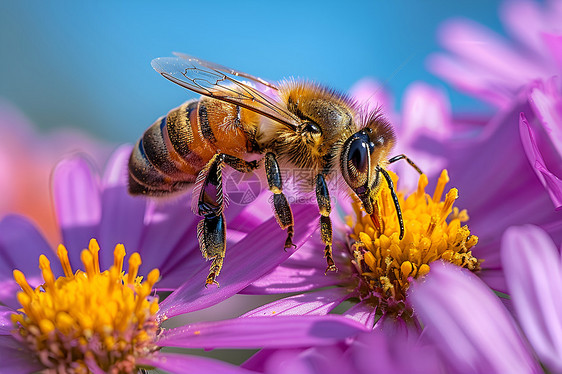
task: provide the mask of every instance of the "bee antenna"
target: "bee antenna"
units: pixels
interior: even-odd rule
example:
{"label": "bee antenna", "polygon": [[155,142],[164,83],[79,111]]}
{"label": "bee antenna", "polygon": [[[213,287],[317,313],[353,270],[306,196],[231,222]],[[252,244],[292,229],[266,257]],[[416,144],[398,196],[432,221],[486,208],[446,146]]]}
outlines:
{"label": "bee antenna", "polygon": [[387,171],[380,167],[377,167],[378,169],[383,175],[387,183],[391,193],[397,214],[399,224],[400,228],[400,232],[399,239],[402,240],[404,236],[404,225],[401,210],[399,203],[398,198],[396,194],[392,180],[390,176]]}

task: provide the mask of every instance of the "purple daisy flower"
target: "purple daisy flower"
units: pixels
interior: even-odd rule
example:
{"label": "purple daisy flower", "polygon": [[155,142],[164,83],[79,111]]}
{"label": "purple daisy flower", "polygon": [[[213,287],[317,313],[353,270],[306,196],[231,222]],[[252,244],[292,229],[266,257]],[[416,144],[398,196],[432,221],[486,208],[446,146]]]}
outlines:
{"label": "purple daisy flower", "polygon": [[546,80],[562,72],[562,35],[560,29],[562,18],[562,6],[558,0],[549,0],[545,2],[531,1],[505,1],[500,9],[500,17],[507,32],[514,40],[507,40],[481,25],[467,19],[454,19],[444,23],[439,33],[440,42],[451,54],[437,54],[431,57],[428,62],[429,68],[437,75],[450,82],[458,89],[505,109],[509,108],[513,99],[524,86],[537,79]]}
{"label": "purple daisy flower", "polygon": [[[274,217],[262,218],[263,212],[253,213],[253,206],[228,209],[229,236],[228,263],[221,274],[222,288],[204,288],[208,265],[200,256],[196,234],[197,219],[188,210],[189,203],[184,196],[172,204],[160,204],[130,197],[126,194],[126,162],[131,147],[123,147],[114,154],[100,183],[86,161],[80,158],[64,160],[55,170],[53,179],[56,210],[66,247],[61,247],[55,252],[60,261],[48,261],[55,253],[34,226],[23,217],[12,215],[0,220],[0,266],[1,292],[0,351],[1,357],[10,357],[0,372],[31,372],[37,370],[72,370],[85,367],[96,373],[114,370],[131,372],[138,367],[156,367],[175,373],[192,372],[246,372],[224,363],[202,358],[160,352],[161,347],[212,348],[274,348],[333,344],[365,330],[362,324],[337,316],[310,316],[282,318],[273,325],[266,319],[238,319],[214,322],[201,322],[169,329],[160,324],[168,318],[214,305],[232,296],[289,257],[296,249],[282,250],[286,234],[279,227]],[[293,209],[296,222],[302,222],[295,231],[294,242],[299,247],[316,229],[316,210],[300,204]],[[111,287],[124,286],[124,291],[135,294],[120,298],[93,282],[107,283],[107,278]],[[123,238],[113,254],[100,250],[96,242],[91,242],[89,250],[80,251],[91,236],[100,238],[101,247],[112,247]],[[150,295],[152,290],[177,290],[159,304]],[[120,310],[125,314],[134,310],[133,323],[118,323],[125,317],[112,315]],[[76,357],[67,355],[69,347],[81,346]],[[118,278],[124,262],[129,262],[128,274]],[[126,258],[124,248],[137,249],[135,253]],[[82,288],[70,286],[75,280],[87,284]],[[91,330],[97,326],[100,333],[92,335]],[[137,278],[138,273],[146,276],[144,282]],[[63,302],[56,298],[68,293]],[[162,269],[149,272],[142,269]],[[124,338],[128,343],[118,344]]]}
{"label": "purple daisy flower", "polygon": [[562,209],[562,93],[559,76],[562,71],[562,35],[559,26],[562,22],[562,7],[559,1],[547,1],[543,4],[533,1],[504,2],[500,12],[501,18],[509,34],[515,38],[514,42],[508,41],[472,21],[457,19],[445,23],[440,33],[441,41],[450,53],[433,56],[429,61],[430,69],[459,89],[498,106],[507,112],[517,113],[508,131],[514,132],[518,124],[527,157],[537,176],[548,192],[556,209]]}
{"label": "purple daisy flower", "polygon": [[[170,308],[160,310],[157,297],[151,296],[153,287],[161,273],[155,268],[144,277],[138,276],[141,258],[138,252],[131,254],[128,261],[128,272],[122,271],[126,252],[122,244],[116,245],[113,264],[107,271],[100,267],[100,246],[92,239],[88,248],[80,252],[84,270],[76,270],[70,264],[67,250],[61,245],[56,252],[60,262],[53,267],[45,255],[40,255],[39,262],[43,283],[34,289],[29,284],[24,274],[18,269],[13,271],[14,278],[22,290],[17,295],[21,309],[0,306],[0,356],[11,358],[4,361],[0,373],[28,373],[37,371],[52,372],[134,373],[139,368],[160,368],[172,373],[205,373],[211,371],[234,373],[245,373],[249,371],[222,362],[194,356],[174,354],[160,351],[164,347],[203,348],[292,348],[304,346],[331,345],[365,331],[361,324],[339,316],[306,316],[277,319],[275,325],[265,318],[239,319],[211,322],[200,322],[174,328],[166,328],[160,323],[171,315]],[[204,290],[216,300],[230,296],[230,291]],[[37,249],[22,247],[24,240],[17,242],[15,249],[30,255]],[[175,305],[198,309],[192,302],[176,301]],[[5,221],[1,222],[0,232],[5,233]],[[258,229],[260,237],[267,236],[262,230]],[[253,237],[253,241],[261,242],[259,237]],[[20,235],[30,234],[21,229]]]}

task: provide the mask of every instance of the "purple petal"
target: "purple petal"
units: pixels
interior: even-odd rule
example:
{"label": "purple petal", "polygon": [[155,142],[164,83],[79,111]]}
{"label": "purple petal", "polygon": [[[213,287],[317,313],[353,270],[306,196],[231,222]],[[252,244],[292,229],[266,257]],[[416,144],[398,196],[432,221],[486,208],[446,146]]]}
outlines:
{"label": "purple petal", "polygon": [[348,318],[333,315],[325,316],[290,316],[243,318],[212,322],[202,322],[164,331],[160,336],[157,344],[161,346],[192,348],[267,348],[300,347],[323,345],[330,345],[354,336],[366,330],[363,325]]}
{"label": "purple petal", "polygon": [[540,121],[541,127],[544,127],[546,138],[547,136],[555,149],[559,160],[552,160],[559,164],[562,156],[562,125],[562,96],[559,91],[559,77],[555,77],[545,82],[534,82],[530,87],[529,100],[535,114]]}
{"label": "purple petal", "polygon": [[505,39],[476,23],[467,19],[457,19],[445,23],[440,32],[441,43],[447,48],[469,64],[482,69],[490,75],[490,86],[501,85],[515,89],[542,74],[541,67],[534,64],[517,50],[512,48]]}
{"label": "purple petal", "polygon": [[361,80],[355,84],[353,86],[350,90],[350,94],[365,111],[371,111],[379,109],[385,114],[392,113],[394,108],[393,98],[384,89],[384,85],[371,78],[367,78]]}
{"label": "purple petal", "polygon": [[[314,374],[318,373],[327,374],[335,374],[350,373],[354,372],[352,364],[349,360],[345,360],[344,351],[340,346],[334,345],[335,346],[318,347],[303,349],[262,350],[256,354],[263,362],[259,371],[270,374],[291,374],[295,373],[304,374]],[[252,365],[258,368],[257,361],[244,363],[244,367]],[[265,351],[264,355],[261,351]]]}
{"label": "purple petal", "polygon": [[548,169],[537,144],[536,135],[534,131],[529,124],[524,114],[521,112],[520,121],[520,128],[521,138],[528,158],[538,177],[543,185],[547,190],[557,210],[562,209],[562,181]]}
{"label": "purple petal", "polygon": [[510,315],[490,289],[472,273],[449,264],[434,262],[431,267],[431,271],[421,283],[415,283],[410,296],[414,309],[423,323],[429,339],[435,344],[452,368],[460,367],[467,371],[488,373],[539,372],[539,368]]}
{"label": "purple petal", "polygon": [[254,317],[277,316],[300,315],[325,315],[342,302],[349,298],[349,294],[347,290],[340,288],[332,288],[304,294],[297,295],[278,300],[255,309],[240,317]]}
{"label": "purple petal", "polygon": [[44,368],[34,357],[32,354],[23,347],[14,339],[10,336],[0,336],[0,357],[2,358],[0,368],[0,374],[11,374],[16,373],[20,374],[33,373],[37,372]]}
{"label": "purple petal", "polygon": [[449,100],[444,92],[424,83],[417,82],[409,85],[405,95],[403,106],[402,131],[402,138],[406,137],[411,138],[417,137],[421,135],[428,136],[440,140],[447,140],[451,135],[452,130],[451,111]]}
{"label": "purple petal", "polygon": [[544,32],[539,35],[542,37],[544,45],[548,48],[549,54],[552,58],[559,69],[562,68],[562,35]]}
{"label": "purple petal", "polygon": [[16,298],[17,292],[21,290],[19,286],[15,282],[13,278],[13,270],[17,269],[23,272],[31,286],[35,287],[42,283],[41,273],[38,266],[40,254],[44,254],[50,259],[52,268],[55,274],[62,274],[62,267],[46,241],[31,222],[23,217],[15,215],[9,215],[0,221],[0,301],[5,304],[11,307],[16,308],[20,306]]}
{"label": "purple petal", "polygon": [[244,294],[276,294],[283,293],[302,292],[340,284],[342,275],[345,277],[350,273],[345,270],[349,265],[349,261],[340,259],[337,253],[334,253],[335,260],[339,270],[338,273],[325,273],[326,266],[326,262],[323,256],[324,246],[319,239],[314,236],[286,261],[281,264],[268,274],[263,276],[240,292]]}
{"label": "purple petal", "polygon": [[434,54],[429,56],[427,61],[428,69],[433,73],[448,82],[459,90],[488,102],[499,108],[505,108],[509,107],[512,97],[512,93],[504,87],[490,87],[489,80],[494,78],[490,73],[481,68],[476,68],[459,61],[457,59],[438,54]]}
{"label": "purple petal", "polygon": [[127,177],[128,159],[132,148],[127,145],[119,148],[112,156],[105,171],[101,201],[101,211],[102,215],[97,239],[103,251],[100,255],[100,268],[107,268],[113,264],[113,248],[119,243],[123,244],[128,253],[139,250],[144,224],[144,217],[147,199],[142,197],[129,195],[127,188]]}
{"label": "purple petal", "polygon": [[206,358],[189,355],[166,353],[159,352],[151,357],[140,358],[135,361],[138,365],[157,368],[173,374],[183,374],[187,373],[194,374],[206,374],[210,373],[233,374],[249,374],[254,372],[223,362]]}
{"label": "purple petal", "polygon": [[9,308],[5,306],[0,306],[0,335],[10,335],[11,331],[15,328],[11,320],[11,316],[14,312],[14,309]]}
{"label": "purple petal", "polygon": [[[500,9],[500,14],[502,22],[506,27],[507,31],[511,34],[527,48],[537,55],[544,55],[546,52],[541,42],[541,31],[547,22],[541,9],[542,5],[529,1],[514,1],[503,3]],[[524,17],[525,23],[520,22]]]}
{"label": "purple petal", "polygon": [[[470,217],[468,224],[472,232],[479,237],[479,244],[473,248],[473,254],[478,258],[484,259],[483,266],[487,278],[494,279],[499,286],[502,282],[502,267],[499,253],[501,233],[510,226],[531,223],[544,227],[560,220],[552,207],[552,202],[529,163],[525,154],[517,127],[521,111],[528,112],[532,110],[525,98],[525,103],[518,105],[511,111],[499,113],[475,140],[453,140],[443,145],[443,152],[449,155],[449,163],[447,167],[451,180],[459,190],[459,198],[454,205],[462,208],[466,208]],[[560,228],[550,227],[549,233],[553,234],[555,229],[559,232],[557,237],[562,237]],[[505,288],[497,290],[505,292]]]}
{"label": "purple petal", "polygon": [[532,346],[542,362],[555,372],[562,372],[562,307],[562,271],[559,259],[559,252],[550,238],[544,231],[535,226],[527,226],[509,228],[503,236],[502,245],[502,259],[504,263],[505,272],[513,302],[520,324]]}
{"label": "purple petal", "polygon": [[362,301],[346,311],[343,315],[355,320],[363,324],[368,328],[373,328],[375,321],[376,313],[377,309],[371,305],[363,301]]}
{"label": "purple petal", "polygon": [[93,172],[88,162],[82,158],[76,156],[62,161],[56,166],[53,176],[53,190],[55,209],[58,220],[61,227],[64,242],[69,252],[69,258],[73,269],[77,269],[81,266],[80,255],[81,250],[87,247],[90,239],[98,236],[98,228],[101,218],[101,199],[98,179]]}
{"label": "purple petal", "polygon": [[[218,279],[223,285],[218,288],[212,286],[208,288],[204,288],[205,280],[208,274],[208,264],[203,263],[199,270],[190,276],[186,274],[186,283],[173,293],[161,303],[160,316],[166,318],[211,306],[233,295],[274,268],[289,257],[296,249],[283,250],[283,246],[286,236],[286,232],[280,229],[275,218],[271,218],[235,245],[227,250],[224,267]],[[317,220],[318,212],[316,207],[305,205],[295,205],[293,209],[294,218],[296,223],[293,241],[299,248],[317,228]]]}
{"label": "purple petal", "polygon": [[391,335],[375,331],[369,333],[361,334],[352,344],[350,348],[350,358],[355,366],[354,372],[358,374],[413,373],[440,373],[444,372],[437,353],[432,346],[422,346],[414,339],[403,331]]}

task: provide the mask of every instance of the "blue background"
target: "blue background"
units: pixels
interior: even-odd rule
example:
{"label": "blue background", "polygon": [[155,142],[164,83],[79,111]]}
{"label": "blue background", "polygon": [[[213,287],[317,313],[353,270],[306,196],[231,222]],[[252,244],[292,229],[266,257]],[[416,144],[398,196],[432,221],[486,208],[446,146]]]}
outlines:
{"label": "blue background", "polygon": [[[272,80],[290,76],[313,79],[343,91],[347,90],[359,79],[369,76],[376,77],[396,96],[398,105],[407,84],[417,80],[446,86],[425,70],[424,61],[428,54],[440,50],[436,40],[436,31],[441,22],[452,16],[469,17],[501,32],[497,9],[500,2],[496,0],[455,1],[407,0],[379,0],[375,1],[324,1],[320,2],[288,1],[279,2],[257,1],[162,2],[152,1],[77,2],[71,1],[4,1],[0,6],[1,59],[0,64],[0,97],[16,105],[41,129],[69,126],[85,129],[98,137],[121,142],[133,142],[154,120],[193,95],[160,77],[150,66],[151,59],[180,51]],[[455,111],[488,110],[482,104],[449,90]]]}

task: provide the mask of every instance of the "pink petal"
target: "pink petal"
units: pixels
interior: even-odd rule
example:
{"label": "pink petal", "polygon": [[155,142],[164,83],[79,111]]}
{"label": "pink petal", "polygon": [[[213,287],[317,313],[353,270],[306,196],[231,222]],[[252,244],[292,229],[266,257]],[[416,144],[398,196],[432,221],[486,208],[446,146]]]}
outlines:
{"label": "pink petal", "polygon": [[414,309],[424,325],[427,336],[437,347],[452,368],[462,368],[468,372],[497,373],[536,373],[540,370],[514,322],[497,297],[479,278],[467,271],[449,264],[436,262],[431,265],[431,271],[422,282],[414,284],[413,291],[410,296]]}
{"label": "pink petal", "polygon": [[151,357],[140,358],[136,360],[136,364],[148,367],[154,367],[173,374],[207,374],[211,373],[230,374],[249,374],[254,372],[220,361],[198,356],[158,352]]}
{"label": "pink petal", "polygon": [[520,132],[522,141],[528,158],[538,177],[543,185],[547,190],[557,210],[562,209],[562,180],[552,173],[547,167],[537,144],[536,135],[534,131],[529,124],[524,114],[521,112],[520,119]]}
{"label": "pink petal", "polygon": [[278,300],[255,309],[240,317],[256,317],[277,316],[300,315],[326,315],[334,308],[349,297],[347,290],[340,288],[332,288],[293,296]]}
{"label": "pink petal", "polygon": [[288,316],[244,318],[213,322],[202,322],[164,331],[160,336],[157,344],[164,347],[205,348],[264,348],[303,347],[321,345],[330,345],[354,336],[366,329],[363,325],[348,318],[333,315],[325,316]]}
{"label": "pink petal", "polygon": [[555,372],[562,372],[562,269],[560,264],[558,251],[548,234],[536,226],[527,225],[508,229],[503,236],[502,243],[502,257],[504,264],[505,272],[513,302],[521,326],[541,361]]}

